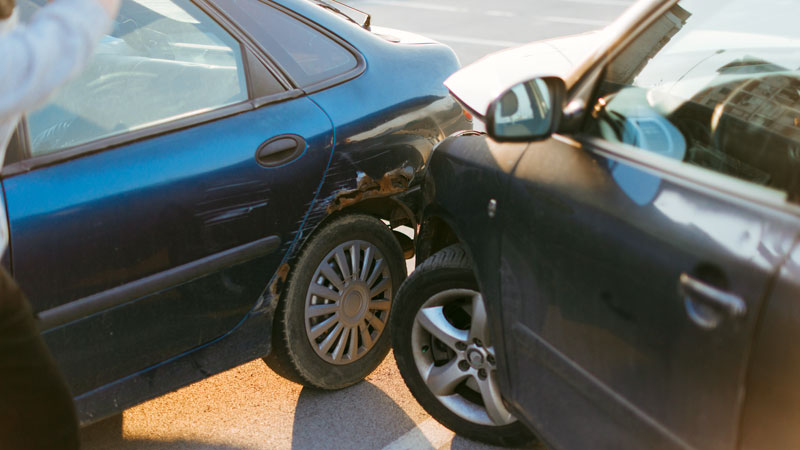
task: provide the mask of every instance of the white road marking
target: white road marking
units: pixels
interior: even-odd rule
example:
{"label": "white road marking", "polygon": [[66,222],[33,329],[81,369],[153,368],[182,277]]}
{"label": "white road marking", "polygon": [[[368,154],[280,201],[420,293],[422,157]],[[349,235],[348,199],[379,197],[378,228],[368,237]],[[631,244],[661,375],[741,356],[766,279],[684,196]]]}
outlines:
{"label": "white road marking", "polygon": [[440,41],[450,42],[465,43],[479,45],[505,48],[520,45],[521,43],[517,42],[497,40],[493,40],[450,35],[426,33],[424,35]]}
{"label": "white road marking", "polygon": [[514,17],[518,15],[514,13],[509,11],[489,10],[485,12],[488,16],[501,17]]}
{"label": "white road marking", "polygon": [[570,24],[576,24],[598,26],[604,26],[610,23],[610,21],[590,19],[585,19],[569,17],[549,16],[545,16],[540,19],[550,22]]}
{"label": "white road marking", "polygon": [[441,447],[454,438],[454,433],[440,424],[431,417],[393,442],[383,448],[385,450],[436,449]]}

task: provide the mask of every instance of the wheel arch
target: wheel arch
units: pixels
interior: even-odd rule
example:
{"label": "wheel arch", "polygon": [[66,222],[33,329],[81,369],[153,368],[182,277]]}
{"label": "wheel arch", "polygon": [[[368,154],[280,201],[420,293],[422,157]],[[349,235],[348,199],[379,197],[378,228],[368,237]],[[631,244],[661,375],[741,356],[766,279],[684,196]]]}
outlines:
{"label": "wheel arch", "polygon": [[[417,218],[409,205],[400,198],[384,197],[368,198],[339,207],[334,208],[328,207],[324,216],[308,232],[303,234],[299,243],[293,247],[267,289],[270,304],[273,309],[284,294],[292,271],[303,251],[311,240],[330,223],[343,216],[354,214],[364,214],[388,222],[388,226],[393,229],[399,226],[405,225],[415,230],[415,235],[417,228]],[[414,241],[398,231],[393,230],[393,234],[403,250],[406,258],[414,257]]]}
{"label": "wheel arch", "polygon": [[[451,245],[459,243],[464,243],[452,221],[447,215],[439,211],[426,212],[421,222],[416,244],[416,264],[418,265],[439,251]],[[470,254],[470,248],[465,245],[466,252]]]}

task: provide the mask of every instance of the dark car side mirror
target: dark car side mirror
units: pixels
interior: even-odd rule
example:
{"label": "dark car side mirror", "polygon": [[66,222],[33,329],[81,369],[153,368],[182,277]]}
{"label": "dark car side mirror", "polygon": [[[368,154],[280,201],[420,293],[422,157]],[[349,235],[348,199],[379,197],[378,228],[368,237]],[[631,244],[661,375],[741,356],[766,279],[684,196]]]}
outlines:
{"label": "dark car side mirror", "polygon": [[531,141],[546,139],[556,130],[561,117],[566,90],[564,81],[556,77],[541,77],[517,84],[504,92],[501,96],[491,103],[487,112],[487,133],[495,140],[500,142]]}

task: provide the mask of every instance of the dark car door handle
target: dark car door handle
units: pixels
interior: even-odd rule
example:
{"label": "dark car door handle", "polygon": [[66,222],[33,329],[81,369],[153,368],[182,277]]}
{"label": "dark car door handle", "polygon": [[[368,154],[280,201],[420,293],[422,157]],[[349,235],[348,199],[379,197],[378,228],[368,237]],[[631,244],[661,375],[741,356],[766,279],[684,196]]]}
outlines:
{"label": "dark car door handle", "polygon": [[302,137],[295,135],[284,135],[269,139],[262,144],[257,151],[256,158],[259,164],[268,167],[273,167],[287,163],[293,160],[302,154],[306,147],[306,143]]}
{"label": "dark car door handle", "polygon": [[747,311],[746,303],[738,296],[698,280],[683,272],[680,277],[680,289],[683,295],[687,312],[693,321],[704,328],[715,328],[721,320],[718,313],[723,313],[734,318],[743,317]]}

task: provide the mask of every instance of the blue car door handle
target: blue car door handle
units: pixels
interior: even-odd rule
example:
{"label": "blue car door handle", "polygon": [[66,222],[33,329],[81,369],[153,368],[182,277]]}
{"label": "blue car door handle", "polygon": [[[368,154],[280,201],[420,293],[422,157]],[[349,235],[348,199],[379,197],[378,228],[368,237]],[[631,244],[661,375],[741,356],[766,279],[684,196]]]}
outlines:
{"label": "blue car door handle", "polygon": [[747,311],[746,303],[738,296],[720,289],[697,279],[683,272],[680,277],[680,290],[684,297],[685,306],[690,319],[698,325],[704,328],[715,328],[722,320],[721,314],[725,314],[730,317],[735,318],[743,317]]}
{"label": "blue car door handle", "polygon": [[306,147],[306,143],[304,139],[297,135],[281,135],[270,139],[261,144],[256,153],[256,158],[259,164],[266,167],[275,167],[292,161],[301,155],[304,151]]}

